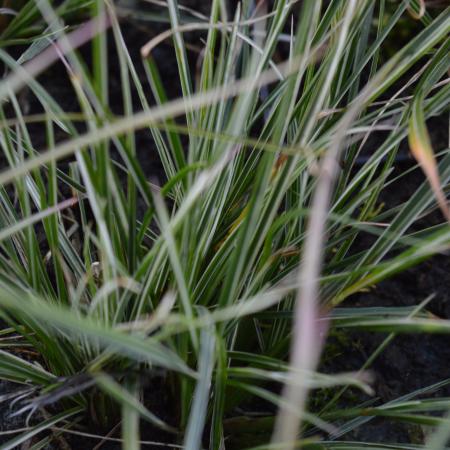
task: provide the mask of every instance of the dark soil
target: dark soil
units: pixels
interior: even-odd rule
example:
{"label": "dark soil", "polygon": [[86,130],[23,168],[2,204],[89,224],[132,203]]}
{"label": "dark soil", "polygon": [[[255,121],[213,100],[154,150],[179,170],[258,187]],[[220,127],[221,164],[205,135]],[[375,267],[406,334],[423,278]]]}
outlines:
{"label": "dark soil", "polygon": [[[375,378],[374,391],[380,402],[385,402],[450,377],[450,343],[448,337],[427,335],[405,335],[397,337],[375,362],[372,368]],[[448,255],[438,255],[422,264],[382,283],[371,291],[355,295],[347,304],[353,306],[409,306],[418,304],[432,293],[436,295],[427,308],[439,317],[450,319],[450,261]],[[357,332],[346,336],[346,346],[338,346],[338,354],[331,364],[325,363],[326,369],[335,372],[359,369],[384,338],[382,334]],[[346,438],[364,441],[399,443],[413,443],[422,440],[420,429],[379,419],[372,421]],[[64,66],[57,64],[38,79],[67,112],[77,111],[78,106],[68,82]],[[149,131],[140,131],[137,136],[139,153],[145,173],[150,177],[158,177],[162,183],[164,176]],[[178,75],[171,48],[163,46],[154,54],[170,96],[175,97],[179,95]],[[415,170],[397,185],[391,187],[384,195],[383,201],[390,205],[395,205],[405,201],[423,180],[421,173]],[[136,26],[128,24],[124,29],[133,59],[139,61],[139,48],[158,31],[157,27],[150,29],[142,24]],[[161,382],[155,382],[147,393],[148,399],[161,417],[177,414],[166,395]],[[65,438],[72,449],[92,449],[101,444],[101,448],[110,450],[119,448],[121,444],[67,434]],[[15,407],[6,402],[0,405],[0,432],[23,427],[23,417],[10,416]],[[441,117],[429,122],[436,148],[443,149],[448,143],[448,128]],[[141,439],[149,441],[164,442],[174,442],[173,437],[160,432],[143,423]],[[113,112],[120,113],[122,109],[121,102],[119,73],[111,70]],[[30,127],[33,141],[39,149],[45,147],[45,134],[40,126]],[[41,108],[36,99],[27,94],[24,98],[30,113],[39,112]],[[12,383],[0,382],[0,396],[17,388]],[[119,67],[114,61],[116,53],[110,38],[112,67]],[[450,385],[435,394],[441,396],[450,396]],[[89,433],[105,435],[105,430],[98,430],[88,426]],[[148,444],[143,448],[156,449],[165,448],[154,444]],[[0,443],[10,440],[11,436],[0,436]],[[190,56],[194,66],[198,55],[193,52]],[[145,86],[145,73],[140,69],[139,74]],[[402,163],[397,170],[404,170],[407,166]],[[89,48],[82,51],[89,59]],[[62,442],[52,448],[64,448]],[[136,110],[140,108],[135,97]],[[117,437],[120,433],[113,433],[111,437]],[[62,134],[56,138],[65,139]]]}
{"label": "dark soil", "polygon": [[[402,396],[450,378],[450,337],[443,335],[419,334],[406,334],[397,336],[376,360],[370,369],[375,377],[374,392],[378,400],[376,404],[386,403]],[[405,306],[416,306],[428,297],[434,295],[426,310],[443,319],[450,319],[450,259],[448,254],[437,255],[421,264],[379,284],[368,292],[360,293],[349,299],[344,306],[360,307]],[[384,443],[421,443],[423,438],[422,428],[380,419],[376,419],[352,432],[347,439]],[[331,366],[335,371],[358,370],[383,341],[387,336],[381,333],[368,333],[354,332],[346,336],[345,345],[340,347],[341,355],[333,359]],[[392,207],[406,201],[425,179],[419,170],[415,170],[387,189],[383,194],[381,199],[387,206]],[[432,139],[436,149],[444,149],[448,140],[448,117],[433,118],[429,123]],[[428,225],[442,222],[441,213],[437,211],[422,220]],[[450,396],[450,384],[427,396],[446,397]],[[403,163],[398,166],[398,173],[410,167]]]}

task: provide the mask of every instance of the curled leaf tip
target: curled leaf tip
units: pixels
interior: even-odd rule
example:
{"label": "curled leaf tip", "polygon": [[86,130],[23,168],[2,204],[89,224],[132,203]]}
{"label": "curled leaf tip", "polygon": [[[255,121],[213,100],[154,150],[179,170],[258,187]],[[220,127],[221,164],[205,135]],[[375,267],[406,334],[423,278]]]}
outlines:
{"label": "curled leaf tip", "polygon": [[407,9],[408,12],[411,17],[416,20],[420,20],[425,14],[426,10],[426,7],[425,0],[419,0],[417,5],[412,2],[410,2],[414,4],[410,4]]}

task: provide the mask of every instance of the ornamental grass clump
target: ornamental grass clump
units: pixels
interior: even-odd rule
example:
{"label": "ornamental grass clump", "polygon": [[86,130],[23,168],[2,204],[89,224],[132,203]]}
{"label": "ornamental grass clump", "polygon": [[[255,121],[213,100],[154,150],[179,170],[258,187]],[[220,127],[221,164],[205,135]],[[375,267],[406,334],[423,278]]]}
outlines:
{"label": "ornamental grass clump", "polygon": [[[35,437],[34,449],[53,441],[60,446],[72,432],[93,434],[86,424],[93,421],[95,429],[122,431],[114,435],[126,450],[141,447],[140,428],[160,442],[181,444],[188,449],[260,448],[353,449],[380,447],[345,441],[347,434],[377,417],[425,425],[434,430],[420,448],[444,448],[448,433],[448,398],[427,398],[450,380],[419,390],[386,404],[362,400],[373,393],[367,368],[397,333],[449,333],[450,322],[430,317],[425,310],[429,297],[415,307],[343,308],[346,299],[434,255],[448,251],[450,239],[447,193],[450,180],[449,148],[432,148],[425,120],[445,113],[449,103],[450,7],[427,11],[424,1],[308,0],[244,1],[231,11],[222,0],[211,0],[209,16],[169,0],[150,10],[137,2],[39,0],[3,9],[12,16],[1,24],[4,75],[0,83],[1,144],[0,203],[0,309],[1,321],[0,378],[15,383],[3,400],[14,404],[25,426],[1,448],[13,448]],[[325,374],[318,371],[321,354],[327,350],[327,335],[356,329],[389,333],[358,372]],[[379,199],[389,186],[401,186],[404,173],[394,172],[402,143],[408,140],[418,167],[411,168],[427,177],[404,203],[389,208]],[[166,31],[154,35],[137,53],[124,38],[122,17],[128,17],[131,2],[138,18],[167,24]],[[66,111],[41,80],[53,64],[63,64],[76,109]],[[384,49],[404,17],[417,21],[418,33],[388,59]],[[177,67],[180,98],[166,89],[168,79],[155,52],[163,46]],[[23,92],[39,103],[39,112],[30,114],[23,102]],[[156,410],[150,398],[162,390],[168,401]],[[348,388],[355,388],[354,404],[340,402]],[[27,47],[15,58],[6,49],[19,44]],[[422,219],[437,209],[439,220],[432,223]],[[412,446],[386,442],[384,448],[406,449]],[[194,45],[185,37],[198,32]],[[45,143],[36,139],[37,124]]]}

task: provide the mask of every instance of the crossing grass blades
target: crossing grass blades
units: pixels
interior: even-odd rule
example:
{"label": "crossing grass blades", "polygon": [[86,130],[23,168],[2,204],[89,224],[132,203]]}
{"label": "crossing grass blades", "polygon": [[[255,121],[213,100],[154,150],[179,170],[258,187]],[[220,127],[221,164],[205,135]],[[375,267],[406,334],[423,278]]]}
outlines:
{"label": "crossing grass blades", "polygon": [[[285,449],[442,449],[448,440],[450,400],[430,395],[450,380],[411,393],[387,404],[378,402],[367,371],[378,354],[399,333],[450,333],[450,322],[429,317],[425,300],[414,308],[342,308],[348,298],[436,254],[448,251],[450,240],[449,214],[446,196],[450,180],[450,149],[432,149],[425,121],[446,112],[449,103],[450,7],[430,11],[424,1],[310,0],[243,1],[231,12],[223,0],[211,0],[209,17],[171,0],[157,3],[145,19],[166,23],[166,29],[141,48],[141,59],[132,58],[123,38],[121,18],[131,2],[41,0],[3,5],[0,58],[6,70],[0,84],[0,143],[4,168],[0,175],[0,308],[1,320],[0,378],[15,384],[1,399],[23,418],[23,428],[4,441],[3,450],[32,442],[32,448],[67,444],[69,433],[91,433],[85,424],[93,421],[96,429],[115,430],[113,436],[127,450],[146,448],[139,434],[145,420],[162,443],[174,443],[191,450],[236,448]],[[317,371],[321,354],[327,350],[327,334],[354,330],[382,332],[388,337],[357,373],[322,374]],[[345,441],[347,434],[377,417],[422,425],[428,430],[423,444],[375,444]],[[380,194],[393,183],[401,185],[404,174],[392,175],[401,143],[407,140],[425,180],[405,203],[391,208],[380,206]],[[79,111],[65,111],[39,81],[38,76],[56,62],[64,64]],[[168,45],[178,70],[182,97],[170,100],[154,49]],[[384,48],[404,17],[417,22],[420,31],[387,60]],[[123,115],[111,110],[111,58],[108,43],[118,55]],[[170,400],[171,410],[164,413],[147,403],[155,378]],[[161,183],[139,163],[151,151],[156,151],[167,180]],[[40,101],[42,113],[29,115],[19,97],[25,88]],[[199,32],[195,68],[185,33]],[[138,146],[137,130],[151,135],[155,150]],[[38,123],[45,130],[46,144],[40,147],[30,129]],[[427,227],[421,219],[438,208],[442,222]],[[367,142],[373,132],[383,137],[367,157]],[[7,47],[20,44],[26,48],[18,59],[9,55]],[[351,387],[356,402],[342,406],[341,399]],[[85,60],[79,46],[90,44],[92,63]],[[246,413],[263,401],[264,416]],[[372,236],[363,252],[358,246],[361,236]],[[373,395],[373,401],[362,403],[363,393]],[[140,112],[132,101],[138,96]]]}

